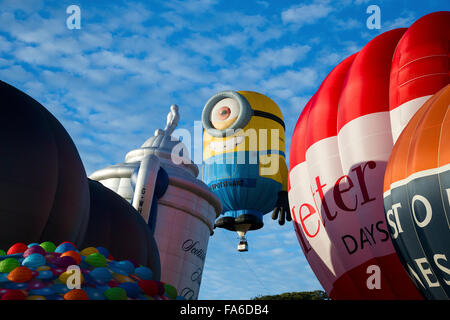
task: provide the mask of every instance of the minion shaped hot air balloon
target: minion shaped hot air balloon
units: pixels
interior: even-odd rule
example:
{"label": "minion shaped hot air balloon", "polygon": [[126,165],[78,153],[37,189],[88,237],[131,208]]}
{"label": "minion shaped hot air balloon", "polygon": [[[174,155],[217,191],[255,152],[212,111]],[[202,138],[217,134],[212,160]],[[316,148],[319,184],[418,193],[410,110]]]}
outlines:
{"label": "minion shaped hot air balloon", "polygon": [[279,218],[279,224],[283,225],[286,220],[291,221],[287,193],[287,169],[285,157],[285,127],[281,111],[274,101],[262,94],[248,91],[223,91],[215,95],[208,100],[202,112],[202,122],[204,130],[203,145],[203,179],[222,202],[223,211],[214,226],[232,231],[236,231],[240,237],[238,251],[247,251],[248,246],[245,236],[247,231],[260,229],[263,225],[263,215],[271,211],[273,220]]}

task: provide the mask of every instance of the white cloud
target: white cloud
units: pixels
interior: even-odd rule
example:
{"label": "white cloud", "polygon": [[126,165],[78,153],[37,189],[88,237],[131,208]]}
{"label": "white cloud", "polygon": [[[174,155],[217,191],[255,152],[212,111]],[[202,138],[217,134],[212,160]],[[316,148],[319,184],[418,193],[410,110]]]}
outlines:
{"label": "white cloud", "polygon": [[[126,31],[136,34],[146,34],[148,31],[144,24],[155,18],[153,12],[143,3],[131,1],[113,1],[115,2],[110,2],[106,8],[91,6],[80,6],[82,22],[82,30],[90,32],[95,32],[102,28],[106,32],[116,32],[120,33]],[[97,22],[93,22],[99,19],[103,20],[100,26]]]}
{"label": "white cloud", "polygon": [[328,1],[315,1],[310,4],[302,4],[294,6],[282,12],[281,16],[283,23],[288,24],[294,24],[299,27],[306,24],[311,24],[316,22],[320,19],[326,17],[334,10],[332,6],[328,4]]}
{"label": "white cloud", "polygon": [[10,51],[12,47],[12,45],[5,37],[1,36],[0,37],[0,49],[2,53],[5,53]]}
{"label": "white cloud", "polygon": [[267,80],[263,81],[262,86],[270,90],[284,88],[295,87],[297,93],[303,89],[312,87],[316,85],[318,76],[316,70],[310,67],[306,67],[297,71],[289,70],[282,73]]}
{"label": "white cloud", "polygon": [[3,79],[7,79],[12,82],[22,82],[27,80],[31,78],[32,74],[24,69],[22,66],[18,65],[13,65],[6,68],[0,69],[0,78]]}
{"label": "white cloud", "polygon": [[381,24],[382,30],[383,32],[389,30],[397,28],[406,28],[410,26],[415,20],[415,15],[411,12],[404,12],[403,15],[396,18],[394,20],[388,21],[383,22],[383,19]]}
{"label": "white cloud", "polygon": [[276,68],[282,66],[290,66],[299,61],[302,60],[311,49],[310,45],[299,45],[295,44],[293,45],[284,47],[280,49],[266,49],[260,52],[258,56],[251,62],[255,67],[264,68]]}
{"label": "white cloud", "polygon": [[334,23],[335,29],[339,31],[349,30],[353,29],[362,28],[366,28],[365,24],[364,23],[365,21],[361,19],[362,20],[358,20],[354,18],[351,18],[347,19],[337,19]]}
{"label": "white cloud", "polygon": [[99,29],[94,32],[83,32],[80,36],[79,40],[80,42],[80,46],[86,50],[94,50],[98,48],[104,48],[102,49],[108,48],[112,45],[113,39],[112,34],[102,29]]}
{"label": "white cloud", "polygon": [[25,13],[29,14],[37,11],[43,8],[44,5],[43,0],[29,0],[25,1],[7,0],[2,0],[1,4],[2,8],[2,10],[13,10],[22,11]]}
{"label": "white cloud", "polygon": [[169,1],[165,2],[165,5],[170,8],[178,12],[185,12],[192,13],[196,14],[201,13],[210,9],[215,5],[216,5],[218,1],[216,0],[171,0],[173,1]]}
{"label": "white cloud", "polygon": [[316,58],[317,56],[317,62],[324,66],[335,66],[346,58],[362,49],[361,46],[356,43],[352,41],[342,41],[340,47],[336,48],[325,47],[318,52]]}
{"label": "white cloud", "polygon": [[[311,96],[292,96],[292,98],[290,100],[290,106],[293,113],[295,113],[299,116],[301,111],[307,103],[311,98]],[[294,120],[297,121],[297,119]]]}
{"label": "white cloud", "polygon": [[318,61],[324,65],[337,65],[341,60],[342,62],[342,55],[336,52],[334,52],[326,50],[326,51],[321,53],[317,58]]}
{"label": "white cloud", "polygon": [[274,248],[270,250],[266,253],[275,258],[279,258],[277,257],[284,255],[286,253],[284,249],[282,248]]}
{"label": "white cloud", "polygon": [[230,44],[227,40],[227,42],[205,36],[195,34],[184,41],[184,47],[189,50],[194,52],[204,57],[208,57],[213,64],[225,64],[225,51]]}
{"label": "white cloud", "polygon": [[265,8],[268,8],[270,5],[268,1],[264,1],[260,0],[255,2],[257,3],[257,4]]}

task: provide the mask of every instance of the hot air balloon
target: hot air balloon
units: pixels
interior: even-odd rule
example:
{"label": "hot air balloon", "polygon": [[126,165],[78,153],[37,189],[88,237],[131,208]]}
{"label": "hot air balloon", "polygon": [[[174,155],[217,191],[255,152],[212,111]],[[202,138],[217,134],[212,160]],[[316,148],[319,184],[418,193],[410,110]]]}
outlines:
{"label": "hot air balloon", "polygon": [[450,22],[450,11],[443,11],[429,14],[419,19],[408,28],[398,43],[393,58],[389,84],[390,96],[389,103],[391,124],[393,135],[394,143],[415,112],[432,96],[450,82],[449,72],[450,68],[449,60]]}
{"label": "hot air balloon", "polygon": [[117,194],[100,183],[99,182],[88,179],[90,195],[90,217],[84,238],[80,247],[102,246],[108,248],[111,253],[116,260],[124,260],[131,259],[150,268],[153,273],[154,279],[159,279],[161,272],[160,257],[156,242],[152,231],[139,214],[127,201]]}
{"label": "hot air balloon", "polygon": [[262,94],[248,91],[223,91],[210,98],[203,109],[202,120],[204,129],[203,150],[203,179],[222,202],[223,208],[221,216],[216,220],[215,227],[224,228],[238,233],[240,237],[238,251],[247,251],[248,245],[244,235],[250,230],[257,230],[263,226],[263,215],[273,210],[273,220],[279,215],[279,223],[283,225],[285,219],[290,221],[289,208],[287,197],[287,168],[285,158],[285,127],[281,111],[274,101]]}
{"label": "hot air balloon", "polygon": [[6,248],[19,241],[29,243],[50,240],[58,243],[70,241],[80,245],[84,236],[89,217],[89,188],[85,171],[77,150],[71,138],[56,118],[35,100],[7,83],[0,81],[0,91],[2,116],[0,118],[0,142],[2,171],[0,175],[0,246]]}
{"label": "hot air balloon", "polygon": [[[33,243],[48,241],[59,243],[66,241],[74,242],[78,247],[89,246],[106,246],[115,258],[131,259],[152,269],[155,281],[160,277],[160,259],[152,231],[136,210],[124,199],[100,184],[87,178],[84,168],[77,150],[70,136],[58,120],[38,102],[19,90],[5,83],[0,81],[0,90],[2,117],[0,117],[0,149],[2,153],[0,160],[3,169],[0,175],[0,247],[7,248],[18,242]],[[168,186],[162,180],[162,185],[157,186],[159,197]]]}
{"label": "hot air balloon", "polygon": [[359,52],[347,58],[332,70],[302,111],[294,131],[290,152],[289,191],[289,202],[295,230],[300,244],[314,272],[331,299],[418,299],[422,298],[402,266],[389,235],[387,223],[384,214],[382,189],[384,173],[395,139],[417,109],[432,95],[448,83],[448,53],[450,12],[437,12],[421,18],[408,29],[398,29],[386,32],[373,39]]}
{"label": "hot air balloon", "polygon": [[450,299],[450,233],[449,229],[450,205],[450,85],[447,85],[426,102],[417,112],[402,132],[394,147],[387,166],[384,181],[384,203],[387,220],[391,237],[402,262],[419,289],[427,299]]}

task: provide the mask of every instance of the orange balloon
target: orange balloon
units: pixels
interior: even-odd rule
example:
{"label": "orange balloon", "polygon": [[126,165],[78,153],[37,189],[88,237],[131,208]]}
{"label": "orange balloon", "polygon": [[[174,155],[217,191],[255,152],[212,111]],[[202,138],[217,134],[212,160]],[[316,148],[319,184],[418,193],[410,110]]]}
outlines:
{"label": "orange balloon", "polygon": [[81,289],[74,289],[69,291],[65,294],[64,295],[64,300],[89,300],[88,294],[83,290]]}
{"label": "orange balloon", "polygon": [[67,251],[62,254],[61,257],[65,256],[69,256],[73,258],[76,262],[78,264],[82,263],[81,262],[81,256],[78,252],[71,250],[69,251]]}
{"label": "orange balloon", "polygon": [[426,299],[441,300],[448,300],[450,296],[450,288],[448,284],[448,270],[445,266],[445,262],[450,256],[450,234],[448,226],[450,208],[450,83],[428,99],[425,103],[415,114],[401,133],[392,151],[386,170],[384,178],[384,203],[386,220],[389,225],[391,239],[396,246],[396,250],[406,270]]}
{"label": "orange balloon", "polygon": [[32,279],[33,275],[32,276],[32,271],[27,267],[23,266],[19,266],[12,270],[8,275],[8,279],[12,282],[16,282],[21,283],[26,282]]}

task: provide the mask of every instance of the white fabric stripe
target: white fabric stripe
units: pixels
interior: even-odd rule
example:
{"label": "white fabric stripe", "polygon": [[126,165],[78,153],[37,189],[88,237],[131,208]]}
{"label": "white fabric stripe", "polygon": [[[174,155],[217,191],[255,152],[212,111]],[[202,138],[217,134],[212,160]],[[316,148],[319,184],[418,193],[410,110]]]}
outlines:
{"label": "white fabric stripe", "polygon": [[403,186],[414,180],[418,178],[425,177],[433,175],[442,173],[446,171],[450,170],[450,164],[445,165],[438,168],[429,169],[417,172],[414,173],[407,177],[407,178],[394,182],[390,185],[390,189],[383,193],[383,197],[387,197],[391,194],[391,190],[398,187]]}
{"label": "white fabric stripe", "polygon": [[[301,234],[296,237],[302,237],[307,246],[311,246],[311,251],[305,254],[312,269],[326,291],[330,292],[336,279],[344,272],[344,269],[336,270],[331,254],[332,250],[332,244],[324,227],[318,212],[304,221],[305,227],[310,233],[315,233],[319,225],[320,230],[316,237],[311,238],[306,235],[301,224],[301,217],[305,217],[309,212],[300,212],[299,208],[304,202],[314,206],[314,200],[311,192],[309,183],[303,183],[309,179],[308,167],[306,162],[302,162],[294,167],[290,172],[289,176],[291,183],[291,188],[288,194],[291,213],[293,210],[293,223],[298,223]],[[301,246],[303,250],[303,245],[298,238],[300,247]]]}
{"label": "white fabric stripe", "polygon": [[396,142],[401,133],[405,127],[409,122],[414,115],[420,108],[432,95],[427,96],[419,97],[420,98],[413,99],[402,104],[396,108],[390,111],[390,115],[392,131],[393,139],[394,143]]}

